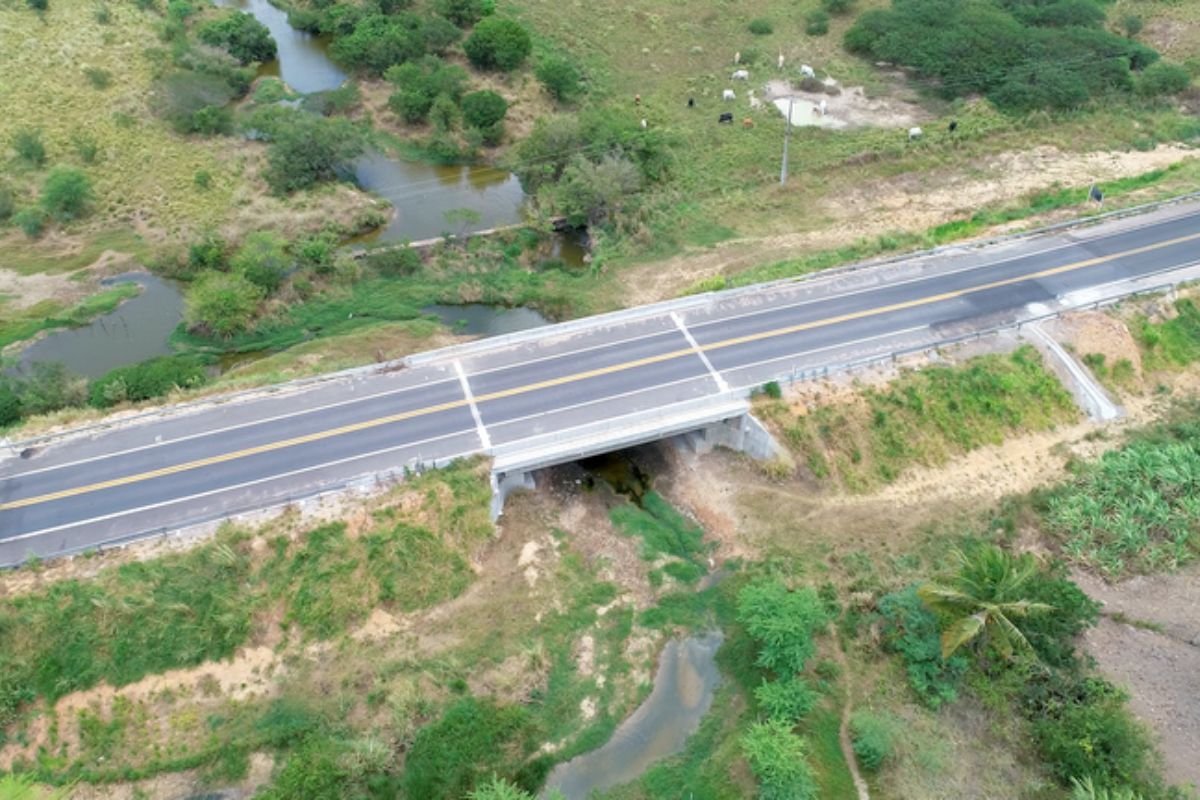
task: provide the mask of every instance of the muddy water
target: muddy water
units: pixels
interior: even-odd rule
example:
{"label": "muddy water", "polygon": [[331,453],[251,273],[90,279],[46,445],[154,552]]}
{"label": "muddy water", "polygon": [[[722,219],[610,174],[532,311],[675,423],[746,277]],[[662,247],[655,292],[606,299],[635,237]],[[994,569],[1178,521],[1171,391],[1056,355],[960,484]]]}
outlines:
{"label": "muddy water", "polygon": [[721,678],[714,659],[723,637],[718,631],[668,643],[663,652],[650,696],[617,730],[607,745],[558,766],[550,773],[542,798],[556,788],[569,800],[585,800],[594,791],[601,791],[634,780],[656,761],[680,752],[709,709]]}
{"label": "muddy water", "polygon": [[348,76],[328,57],[329,37],[318,37],[295,29],[288,22],[286,12],[274,6],[267,0],[213,0],[215,5],[233,7],[250,14],[267,27],[277,45],[278,59],[260,67],[259,75],[278,77],[294,90],[303,94],[334,89],[341,85]]}
{"label": "muddy water", "polygon": [[183,304],[182,297],[174,284],[148,273],[130,273],[103,280],[101,285],[136,282],[143,287],[140,294],[124,302],[113,311],[98,318],[88,325],[51,334],[29,346],[21,353],[19,369],[26,372],[34,362],[61,362],[72,372],[89,377],[98,377],[115,368],[158,356],[170,354],[169,337],[182,320]]}
{"label": "muddy water", "polygon": [[509,333],[547,325],[550,321],[533,309],[495,307],[482,304],[466,304],[462,305],[430,305],[421,309],[424,313],[433,315],[457,334],[484,336],[491,336]]}

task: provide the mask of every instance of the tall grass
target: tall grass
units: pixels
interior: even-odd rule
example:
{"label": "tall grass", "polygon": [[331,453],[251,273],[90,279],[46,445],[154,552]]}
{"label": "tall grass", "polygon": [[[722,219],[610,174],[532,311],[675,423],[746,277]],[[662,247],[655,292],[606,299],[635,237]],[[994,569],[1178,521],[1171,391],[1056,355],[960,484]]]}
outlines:
{"label": "tall grass", "polygon": [[1192,299],[1181,299],[1175,303],[1176,317],[1156,323],[1144,318],[1131,328],[1142,351],[1144,366],[1149,369],[1183,367],[1200,360],[1200,311]]}
{"label": "tall grass", "polygon": [[688,520],[656,492],[650,491],[643,497],[641,507],[631,504],[618,505],[609,512],[616,529],[627,535],[642,539],[642,556],[645,560],[654,561],[664,557],[676,559],[663,565],[661,572],[686,583],[695,581],[706,571],[702,561],[708,549],[703,540],[704,530]]}
{"label": "tall grass", "polygon": [[932,366],[902,376],[883,389],[867,388],[862,391],[862,404],[822,405],[801,416],[792,416],[781,403],[763,404],[764,412],[781,427],[784,439],[816,478],[836,478],[848,488],[856,491],[893,480],[912,464],[937,465],[958,454],[999,442],[1012,433],[1046,429],[1079,417],[1070,395],[1044,366],[1033,347],[1023,346],[1010,354],[980,356],[960,366]]}
{"label": "tall grass", "polygon": [[1043,519],[1048,529],[1058,538],[1069,557],[1112,576],[1176,568],[1200,556],[1200,409],[1191,406],[1183,418],[1138,434],[1128,445],[1104,454],[1099,460],[1080,467],[1074,479],[1050,493],[1044,498]]}

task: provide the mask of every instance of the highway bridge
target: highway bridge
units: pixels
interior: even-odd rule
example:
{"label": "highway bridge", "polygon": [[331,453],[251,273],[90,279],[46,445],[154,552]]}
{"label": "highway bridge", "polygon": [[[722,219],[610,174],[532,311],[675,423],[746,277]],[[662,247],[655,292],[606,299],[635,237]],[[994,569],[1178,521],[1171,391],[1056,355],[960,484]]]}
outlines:
{"label": "highway bridge", "polygon": [[769,380],[791,380],[866,359],[926,347],[1136,291],[1200,278],[1200,202],[1179,202],[1139,213],[976,246],[964,246],[742,290],[706,294],[424,353],[398,362],[170,408],[35,441],[14,441],[0,451],[0,565],[62,554],[166,532],[346,487],[476,454],[491,456],[499,487],[532,469],[724,422],[737,425],[751,389]]}

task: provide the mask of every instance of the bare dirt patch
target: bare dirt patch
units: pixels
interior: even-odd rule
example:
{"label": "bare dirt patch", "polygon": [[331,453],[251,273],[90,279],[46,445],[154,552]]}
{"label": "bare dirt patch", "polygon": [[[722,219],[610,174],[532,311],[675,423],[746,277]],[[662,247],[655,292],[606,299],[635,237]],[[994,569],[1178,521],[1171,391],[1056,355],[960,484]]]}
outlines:
{"label": "bare dirt patch", "polygon": [[894,232],[920,232],[955,218],[967,217],[981,207],[1016,201],[1032,192],[1058,185],[1073,185],[1090,180],[1102,181],[1146,173],[1194,156],[1196,151],[1176,146],[1161,146],[1151,151],[1066,153],[1050,145],[1024,151],[1005,153],[985,159],[968,170],[933,170],[857,183],[852,191],[820,199],[806,216],[820,222],[817,228],[769,236],[729,240],[704,251],[688,252],[663,261],[632,267],[627,281],[628,305],[652,302],[676,296],[696,281],[716,275],[730,276],[755,266],[840,247]]}
{"label": "bare dirt patch", "polygon": [[[808,91],[792,86],[788,81],[776,79],[767,82],[763,90],[765,101],[790,98],[815,106],[824,100],[826,107],[825,118],[818,123],[823,127],[850,128],[855,127],[869,127],[894,128],[907,127],[932,116],[920,106],[901,97],[888,96],[868,97],[863,86],[837,87],[836,82],[832,84],[837,93],[822,91]],[[815,118],[822,115],[809,113]]]}

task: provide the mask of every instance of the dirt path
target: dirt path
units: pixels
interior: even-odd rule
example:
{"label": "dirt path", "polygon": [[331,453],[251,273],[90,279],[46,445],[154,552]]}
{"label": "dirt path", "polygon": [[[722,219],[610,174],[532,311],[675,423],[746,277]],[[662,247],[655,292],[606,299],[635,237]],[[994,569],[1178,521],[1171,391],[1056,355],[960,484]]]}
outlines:
{"label": "dirt path", "polygon": [[848,661],[839,641],[837,631],[831,625],[829,632],[835,657],[845,678],[845,700],[842,711],[839,729],[839,744],[856,789],[858,800],[870,800],[868,788],[859,768],[850,735],[850,721],[853,708],[853,686]]}

